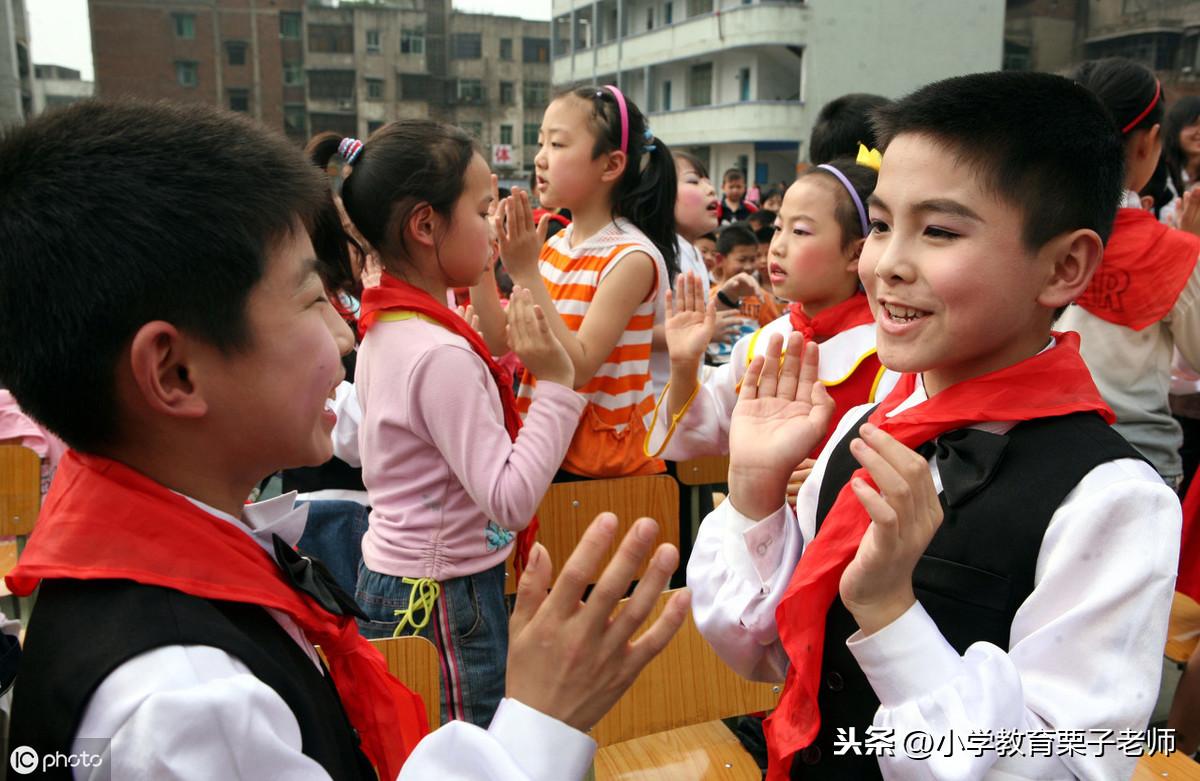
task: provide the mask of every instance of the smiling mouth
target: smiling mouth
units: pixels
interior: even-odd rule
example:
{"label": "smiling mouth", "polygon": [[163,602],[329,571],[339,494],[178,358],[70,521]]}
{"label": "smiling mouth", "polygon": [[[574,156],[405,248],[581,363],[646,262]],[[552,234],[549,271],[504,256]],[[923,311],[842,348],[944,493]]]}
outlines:
{"label": "smiling mouth", "polygon": [[899,323],[907,323],[914,322],[931,314],[930,312],[885,302],[881,302],[881,305],[890,320]]}

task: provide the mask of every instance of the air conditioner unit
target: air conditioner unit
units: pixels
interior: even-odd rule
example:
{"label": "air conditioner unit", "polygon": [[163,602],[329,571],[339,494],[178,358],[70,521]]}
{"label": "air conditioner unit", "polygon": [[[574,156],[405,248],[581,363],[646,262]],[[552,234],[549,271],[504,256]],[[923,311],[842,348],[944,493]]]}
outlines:
{"label": "air conditioner unit", "polygon": [[350,98],[342,98],[337,100],[338,108],[341,110],[353,110],[355,106],[354,100]]}

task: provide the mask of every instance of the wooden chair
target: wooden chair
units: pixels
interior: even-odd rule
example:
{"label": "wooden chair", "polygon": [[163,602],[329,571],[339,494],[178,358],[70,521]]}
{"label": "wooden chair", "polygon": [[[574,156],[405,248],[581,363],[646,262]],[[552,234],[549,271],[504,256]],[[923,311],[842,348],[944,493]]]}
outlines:
{"label": "wooden chair", "polygon": [[1200,641],[1200,604],[1184,594],[1175,592],[1169,620],[1167,640],[1164,653],[1167,658],[1181,667],[1185,666]]}
{"label": "wooden chair", "polygon": [[[616,546],[634,522],[641,517],[648,516],[659,522],[659,543],[670,543],[679,547],[679,529],[677,520],[679,513],[678,485],[669,475],[653,475],[551,484],[538,510],[539,526],[538,540],[549,552],[557,574],[579,541],[585,529],[600,512],[608,511],[617,514],[618,528],[610,555],[616,551]],[[515,593],[511,556],[507,564],[506,593]]]}
{"label": "wooden chair", "polygon": [[440,665],[438,651],[430,641],[421,636],[406,636],[402,637],[371,640],[372,645],[379,649],[387,661],[388,670],[409,688],[421,696],[425,705],[430,728],[437,729],[440,723]]}
{"label": "wooden chair", "polygon": [[729,455],[703,457],[677,463],[676,470],[678,481],[682,484],[688,486],[691,494],[690,506],[691,510],[691,539],[695,540],[701,520],[700,515],[700,487],[708,485],[727,483],[729,464]]}
{"label": "wooden chair", "polygon": [[[34,451],[20,444],[0,444],[0,537],[16,536],[15,544],[0,545],[0,578],[14,568],[28,536],[32,531],[40,508],[41,492],[41,460]],[[14,599],[13,618],[19,618],[27,613],[30,606],[30,597]],[[10,596],[8,589],[0,580],[0,596]]]}
{"label": "wooden chair", "polygon": [[1162,781],[1167,778],[1171,781],[1200,781],[1200,765],[1186,755],[1177,752],[1169,755],[1155,754],[1142,756],[1137,763],[1131,781]]}
{"label": "wooden chair", "polygon": [[[722,662],[698,631],[689,613],[684,625],[662,653],[648,665],[631,688],[591,732],[600,746],[595,763],[596,781],[665,781],[677,779],[742,779],[758,781],[762,776],[752,759],[720,719],[771,709],[777,704],[782,685],[747,682]],[[674,591],[665,592],[660,598],[653,615],[659,615]]]}

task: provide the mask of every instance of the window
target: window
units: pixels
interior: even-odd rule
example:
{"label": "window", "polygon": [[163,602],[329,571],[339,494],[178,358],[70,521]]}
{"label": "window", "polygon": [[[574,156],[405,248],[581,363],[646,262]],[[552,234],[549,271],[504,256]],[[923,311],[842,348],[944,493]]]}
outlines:
{"label": "window", "polygon": [[688,17],[697,16],[713,12],[713,0],[688,0]]}
{"label": "window", "polygon": [[294,62],[285,62],[283,65],[283,84],[286,86],[300,86],[304,84],[304,72],[302,63]]}
{"label": "window", "polygon": [[454,33],[451,40],[451,59],[480,59],[482,55],[482,46],[481,33]]}
{"label": "window", "polygon": [[385,124],[383,121],[373,120],[369,120],[367,126],[368,136],[372,134],[376,131],[380,129]]}
{"label": "window", "polygon": [[513,82],[503,81],[499,85],[499,97],[501,105],[512,105],[515,101],[515,91]]}
{"label": "window", "polygon": [[692,66],[689,70],[688,98],[688,107],[712,105],[712,82],[713,66],[711,62]]}
{"label": "window", "polygon": [[227,59],[229,66],[244,66],[246,62],[247,45],[243,42],[231,42],[226,43]]}
{"label": "window", "polygon": [[525,123],[523,133],[523,143],[527,146],[538,146],[538,138],[540,127],[538,123]]}
{"label": "window", "polygon": [[654,11],[653,7],[649,7],[651,8],[647,8],[646,17],[646,25],[645,29],[648,31],[653,29],[654,25]]}
{"label": "window", "polygon": [[549,104],[549,85],[547,82],[527,81],[523,83],[523,98],[526,108],[541,107]]}
{"label": "window", "polygon": [[477,140],[482,140],[482,122],[463,122],[460,126],[465,131]]}
{"label": "window", "polygon": [[177,61],[175,65],[177,80],[180,85],[186,87],[196,87],[198,83],[198,63],[194,61]]}
{"label": "window", "polygon": [[295,12],[279,12],[280,26],[280,37],[284,39],[297,40],[301,39],[301,25],[302,17],[301,13]]}
{"label": "window", "polygon": [[400,78],[397,84],[397,100],[418,101],[429,101],[434,93],[436,82],[427,74],[400,74]]}
{"label": "window", "polygon": [[662,85],[662,111],[669,111],[672,109],[671,102],[671,91],[672,85],[670,81],[664,81]]}
{"label": "window", "polygon": [[457,82],[457,97],[459,102],[469,104],[481,104],[484,100],[484,88],[481,80],[475,79],[459,79]]}
{"label": "window", "polygon": [[664,24],[669,25],[673,23],[673,2],[667,2],[664,6]]}
{"label": "window", "polygon": [[374,101],[383,100],[384,96],[384,79],[367,78],[366,80],[367,90],[367,98]]}
{"label": "window", "polygon": [[523,61],[527,63],[545,63],[549,62],[549,51],[550,49],[549,38],[537,38],[525,37],[523,40]]}
{"label": "window", "polygon": [[349,25],[310,25],[308,29],[309,50],[313,52],[326,53],[353,53],[353,27]]}
{"label": "window", "polygon": [[380,33],[378,29],[366,30],[366,51],[370,54],[377,54],[381,52],[380,41]]}
{"label": "window", "polygon": [[511,125],[505,124],[500,126],[499,141],[500,144],[509,145],[513,145],[513,126]]}
{"label": "window", "polygon": [[425,50],[424,31],[422,27],[415,28],[402,28],[400,42],[400,50],[402,54],[423,54]]}
{"label": "window", "polygon": [[284,107],[284,127],[286,134],[291,135],[305,137],[308,135],[307,130],[307,113],[304,105],[289,105]]}
{"label": "window", "polygon": [[246,89],[230,89],[228,92],[228,106],[231,111],[245,112],[249,112],[249,91]]}
{"label": "window", "polygon": [[351,70],[315,70],[308,73],[309,90],[309,97],[313,99],[336,100],[350,100],[354,99],[355,71]]}
{"label": "window", "polygon": [[357,136],[359,131],[357,117],[352,114],[330,114],[313,112],[309,118],[312,133],[314,134],[326,131],[331,131],[343,136]]}
{"label": "window", "polygon": [[739,83],[739,100],[745,102],[751,99],[751,68],[741,68],[738,75]]}
{"label": "window", "polygon": [[501,60],[508,61],[513,60],[513,40],[510,38],[501,38],[500,40],[499,49],[500,53],[499,55]]}
{"label": "window", "polygon": [[176,37],[182,39],[195,39],[195,15],[190,13],[173,13],[174,28]]}

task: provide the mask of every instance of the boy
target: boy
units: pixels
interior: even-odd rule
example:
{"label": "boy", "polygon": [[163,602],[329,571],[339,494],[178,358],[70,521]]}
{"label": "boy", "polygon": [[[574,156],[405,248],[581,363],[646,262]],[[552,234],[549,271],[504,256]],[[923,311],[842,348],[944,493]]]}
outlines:
{"label": "boy", "polygon": [[720,220],[721,224],[742,221],[757,210],[756,206],[745,200],[746,188],[745,176],[740,169],[731,168],[724,173],[722,181],[722,201],[720,207]]}
{"label": "boy", "polygon": [[877,147],[875,130],[871,123],[871,112],[878,108],[891,104],[891,100],[883,96],[863,93],[852,93],[836,98],[823,106],[815,121],[809,142],[809,159],[813,166],[827,163],[839,157],[856,157],[860,143],[871,149]]}
{"label": "boy", "polygon": [[[630,647],[626,640],[656,597],[646,592],[617,635],[602,629],[616,598],[578,602],[583,586],[613,536],[614,518],[598,519],[564,569],[574,571],[547,596],[550,562],[535,546],[512,622],[507,698],[489,731],[457,724],[418,743],[427,728],[420,700],[387,673],[383,659],[356,632],[357,607],[323,568],[293,551],[306,520],[289,495],[246,508],[242,502],[262,475],[329,459],[334,418],[326,408],[343,373],[334,336],[350,337],[324,293],[305,226],[328,195],[318,171],[284,140],[239,116],[203,107],[90,101],[44,116],[4,135],[0,154],[0,379],[27,410],[70,444],[23,557],[7,582],[22,596],[41,584],[14,702],[10,740],[40,753],[100,754],[95,772],[114,778],[397,778],[457,777],[518,778],[580,777],[595,746],[584,733],[622,691],[678,624],[675,615]],[[596,592],[620,595],[648,548],[646,520],[624,544],[621,566],[610,566]],[[544,664],[570,650],[608,645],[617,652],[576,655],[551,679]],[[675,560],[673,550],[657,552],[650,591],[662,589]],[[319,642],[330,667],[314,653]]]}
{"label": "boy", "polygon": [[[1129,778],[1136,759],[1114,749],[1111,736],[1145,727],[1157,694],[1178,550],[1179,502],[1146,462],[1104,422],[1112,420],[1079,356],[1075,334],[1051,334],[1052,317],[1088,287],[1121,194],[1121,149],[1107,113],[1085,89],[1055,75],[1005,72],[964,76],[930,85],[877,114],[884,162],[870,205],[871,228],[858,271],[876,317],[878,356],[889,369],[909,373],[878,407],[853,409],[842,418],[798,495],[795,515],[779,501],[791,471],[831,423],[830,399],[815,378],[817,348],[793,338],[779,370],[780,336],[749,367],[730,427],[729,499],[703,523],[688,568],[698,625],[726,661],[750,678],[787,679],[780,706],[766,724],[772,779],[792,778]],[[863,743],[872,727],[883,737],[879,752],[838,748],[838,741]],[[1061,730],[1081,731],[1089,744],[1071,751]],[[1034,748],[1034,733],[1059,742],[1049,753]],[[980,731],[989,740],[976,752],[963,743]],[[919,752],[921,733],[932,736],[930,753]]]}

